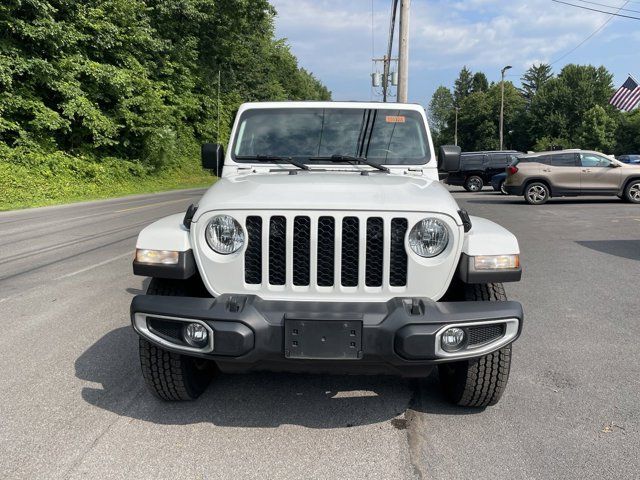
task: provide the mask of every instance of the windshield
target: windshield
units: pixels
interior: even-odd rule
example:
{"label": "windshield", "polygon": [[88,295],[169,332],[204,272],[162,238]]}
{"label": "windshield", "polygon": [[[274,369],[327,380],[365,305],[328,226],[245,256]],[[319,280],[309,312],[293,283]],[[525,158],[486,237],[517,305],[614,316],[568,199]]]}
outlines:
{"label": "windshield", "polygon": [[328,108],[274,108],[270,109],[252,109],[245,111],[240,119],[232,156],[236,162],[252,162],[251,157],[261,156],[288,157],[307,163],[327,163],[326,157],[339,156],[364,157],[379,164],[398,165],[426,164],[429,160],[429,150],[426,132],[421,115],[417,111],[405,110],[392,110]]}

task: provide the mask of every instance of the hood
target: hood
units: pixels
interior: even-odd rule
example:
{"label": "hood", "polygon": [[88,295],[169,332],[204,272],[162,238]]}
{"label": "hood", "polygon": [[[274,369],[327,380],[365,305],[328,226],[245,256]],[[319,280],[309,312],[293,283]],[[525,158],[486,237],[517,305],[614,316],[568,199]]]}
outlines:
{"label": "hood", "polygon": [[445,187],[437,181],[423,177],[372,172],[368,175],[362,175],[358,172],[329,172],[298,171],[296,175],[290,175],[286,172],[281,173],[251,174],[223,177],[208,190],[200,201],[194,222],[206,211],[251,210],[342,210],[367,211],[430,212],[438,212],[448,214],[459,224],[458,205]]}

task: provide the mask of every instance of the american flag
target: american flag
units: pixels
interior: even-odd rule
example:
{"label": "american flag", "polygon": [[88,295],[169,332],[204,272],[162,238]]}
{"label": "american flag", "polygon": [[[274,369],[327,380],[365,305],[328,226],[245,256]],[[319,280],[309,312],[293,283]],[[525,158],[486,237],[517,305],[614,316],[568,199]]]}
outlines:
{"label": "american flag", "polygon": [[625,82],[616,92],[611,99],[610,103],[620,110],[629,111],[633,110],[640,102],[640,86],[637,81],[630,76]]}

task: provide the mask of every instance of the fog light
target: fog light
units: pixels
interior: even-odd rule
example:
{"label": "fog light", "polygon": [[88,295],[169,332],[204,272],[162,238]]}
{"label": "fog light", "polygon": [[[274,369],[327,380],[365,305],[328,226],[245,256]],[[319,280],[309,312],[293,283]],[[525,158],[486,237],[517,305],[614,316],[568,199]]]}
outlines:
{"label": "fog light", "polygon": [[465,337],[465,333],[462,329],[455,327],[447,329],[442,335],[441,338],[442,348],[446,351],[454,351],[459,349],[462,347]]}
{"label": "fog light", "polygon": [[198,323],[188,323],[184,328],[183,332],[183,336],[186,342],[192,346],[197,348],[201,348],[207,345],[208,339],[208,331],[202,324]]}

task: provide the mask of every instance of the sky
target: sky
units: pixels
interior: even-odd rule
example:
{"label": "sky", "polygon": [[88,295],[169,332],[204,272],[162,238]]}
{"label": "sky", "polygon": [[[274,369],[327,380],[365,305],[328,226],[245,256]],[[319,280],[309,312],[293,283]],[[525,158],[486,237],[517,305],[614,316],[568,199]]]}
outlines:
{"label": "sky", "polygon": [[[501,67],[512,64],[507,79],[519,85],[520,76],[532,64],[541,62],[552,63],[556,73],[567,63],[603,65],[613,73],[615,88],[619,87],[631,72],[640,81],[640,20],[614,18],[597,34],[574,52],[568,53],[612,17],[544,0],[472,0],[454,1],[432,0],[411,0],[409,73],[409,101],[427,105],[435,89],[440,85],[451,87],[461,68],[465,65],[473,71],[483,71],[490,81],[499,81]],[[381,96],[371,88],[372,56],[381,57],[386,52],[388,35],[391,0],[271,0],[278,13],[276,19],[276,35],[287,40],[300,65],[315,74],[332,92],[334,100],[380,100]],[[640,0],[604,0],[594,0],[599,3],[620,6],[637,12],[620,12],[640,18]],[[568,1],[596,8],[593,4],[570,0]]]}

